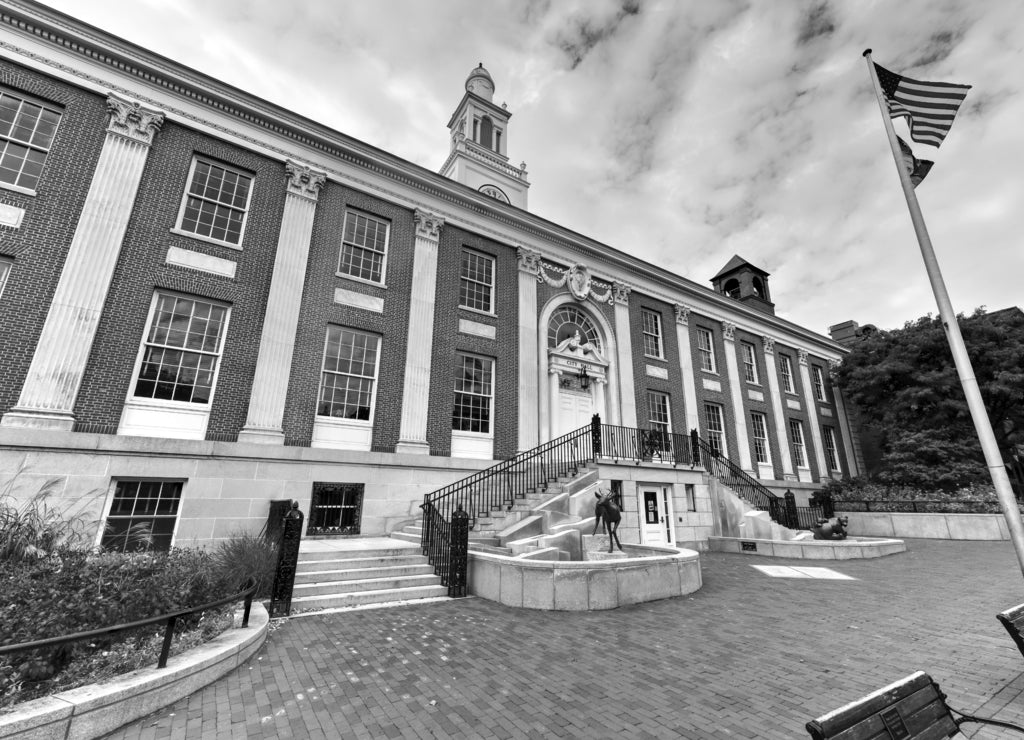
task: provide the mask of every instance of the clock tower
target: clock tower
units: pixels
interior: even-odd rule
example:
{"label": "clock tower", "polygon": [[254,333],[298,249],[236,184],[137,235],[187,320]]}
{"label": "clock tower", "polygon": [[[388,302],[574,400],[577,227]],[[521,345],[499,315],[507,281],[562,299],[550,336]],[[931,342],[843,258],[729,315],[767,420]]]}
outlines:
{"label": "clock tower", "polygon": [[471,71],[465,82],[465,93],[448,123],[450,134],[450,154],[440,170],[440,174],[477,190],[497,200],[525,210],[527,206],[528,183],[525,161],[518,168],[510,163],[507,154],[509,121],[511,113],[505,104],[498,106],[493,101],[495,86],[489,73],[481,63]]}

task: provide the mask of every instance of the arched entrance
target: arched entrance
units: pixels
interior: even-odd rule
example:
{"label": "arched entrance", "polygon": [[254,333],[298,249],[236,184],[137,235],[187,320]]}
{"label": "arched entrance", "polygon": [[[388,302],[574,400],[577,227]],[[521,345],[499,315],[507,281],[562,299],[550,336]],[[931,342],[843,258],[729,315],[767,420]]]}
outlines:
{"label": "arched entrance", "polygon": [[539,424],[540,440],[549,440],[588,424],[596,412],[607,422],[618,418],[617,405],[609,389],[615,387],[612,367],[608,358],[612,355],[610,328],[601,316],[590,312],[567,296],[551,304],[542,314],[539,334],[541,383]]}

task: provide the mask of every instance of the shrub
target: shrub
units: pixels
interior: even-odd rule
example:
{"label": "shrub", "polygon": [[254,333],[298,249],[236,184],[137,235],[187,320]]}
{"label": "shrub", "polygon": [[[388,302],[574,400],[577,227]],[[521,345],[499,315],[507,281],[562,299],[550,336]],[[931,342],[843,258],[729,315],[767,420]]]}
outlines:
{"label": "shrub", "polygon": [[61,479],[55,478],[47,480],[33,496],[19,506],[13,496],[13,489],[24,468],[20,468],[0,489],[0,562],[11,562],[45,557],[59,548],[85,548],[89,545],[85,532],[85,522],[82,513],[74,513],[51,506],[49,500],[61,483]]}
{"label": "shrub", "polygon": [[256,580],[255,598],[266,598],[270,596],[276,570],[278,554],[278,547],[259,534],[241,531],[233,533],[231,537],[218,545],[214,554],[214,560],[220,580],[235,591],[242,590],[250,577]]}

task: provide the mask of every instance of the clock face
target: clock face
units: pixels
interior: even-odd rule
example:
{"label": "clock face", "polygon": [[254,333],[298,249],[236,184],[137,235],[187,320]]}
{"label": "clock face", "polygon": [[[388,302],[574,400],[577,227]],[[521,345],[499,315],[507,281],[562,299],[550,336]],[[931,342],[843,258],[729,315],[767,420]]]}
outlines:
{"label": "clock face", "polygon": [[490,185],[486,185],[480,188],[480,192],[504,203],[509,203],[507,196],[498,188]]}

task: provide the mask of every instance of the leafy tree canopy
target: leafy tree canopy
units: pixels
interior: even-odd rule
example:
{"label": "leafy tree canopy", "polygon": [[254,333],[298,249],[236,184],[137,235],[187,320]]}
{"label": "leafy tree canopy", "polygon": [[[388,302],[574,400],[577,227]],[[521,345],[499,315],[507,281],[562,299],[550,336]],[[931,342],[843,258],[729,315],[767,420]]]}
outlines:
{"label": "leafy tree canopy", "polygon": [[[858,413],[861,424],[880,438],[882,458],[878,478],[891,484],[926,487],[937,486],[949,489],[990,479],[941,319],[930,315],[905,324],[902,329],[864,332],[835,372],[834,381]],[[1018,446],[1024,445],[1024,313],[1015,308],[988,314],[981,307],[968,317],[957,317],[976,379],[999,447],[1012,478],[1021,475]]]}

